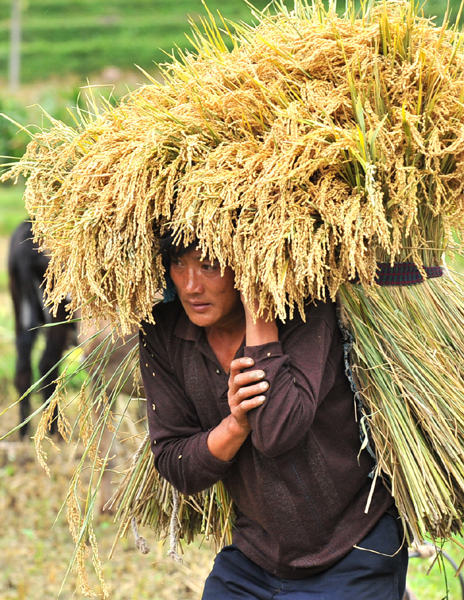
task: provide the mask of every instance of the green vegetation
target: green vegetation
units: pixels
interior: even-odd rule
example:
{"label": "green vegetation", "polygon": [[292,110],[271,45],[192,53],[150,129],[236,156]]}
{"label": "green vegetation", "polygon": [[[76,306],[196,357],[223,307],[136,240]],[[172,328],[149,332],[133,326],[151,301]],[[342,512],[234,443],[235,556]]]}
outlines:
{"label": "green vegetation", "polygon": [[[459,580],[455,577],[454,570],[450,563],[443,558],[438,558],[434,563],[429,575],[428,573],[434,559],[410,558],[408,574],[408,584],[415,594],[418,600],[460,600],[462,597]],[[463,551],[457,547],[446,544],[444,550],[458,566],[463,557]]]}
{"label": "green vegetation", "polygon": [[[200,0],[183,0],[174,3],[170,0],[105,0],[37,0],[26,4],[22,16],[22,60],[21,75],[24,82],[48,78],[52,75],[66,75],[73,72],[84,77],[99,71],[109,65],[125,68],[134,68],[134,63],[149,71],[153,71],[154,63],[167,62],[166,52],[171,53],[176,46],[183,48],[190,46],[184,34],[189,32],[188,15],[196,20],[207,12]],[[11,1],[3,0],[0,4],[0,77],[7,77],[8,62]],[[250,9],[243,0],[230,0],[226,3],[216,0],[210,0],[207,4],[213,14],[219,9],[224,16],[233,20],[251,20]],[[263,0],[256,0],[252,3],[260,9],[268,3]]]}
{"label": "green vegetation", "polygon": [[[71,124],[72,120],[68,108],[76,106],[79,96],[86,93],[80,88],[88,81],[92,84],[102,79],[95,75],[110,66],[131,71],[132,85],[118,82],[115,90],[109,85],[98,88],[96,94],[120,96],[126,93],[128,88],[145,79],[136,69],[135,64],[152,73],[156,71],[155,63],[166,62],[175,48],[191,48],[185,34],[190,32],[189,15],[196,21],[207,12],[200,0],[184,0],[174,3],[167,0],[134,0],[130,2],[107,0],[94,1],[84,0],[38,0],[33,2],[23,2],[22,22],[21,71],[22,90],[16,94],[9,93],[7,89],[0,90],[0,112],[21,125],[49,126],[41,108],[54,118]],[[0,116],[0,163],[8,162],[7,157],[21,157],[29,140],[28,135],[8,120]],[[11,0],[0,0],[0,80],[7,80],[8,74]],[[207,4],[214,14],[220,8],[224,17],[237,21],[252,21],[251,10],[243,0],[231,0],[226,3],[212,0]],[[257,0],[253,3],[260,9],[267,4],[266,0]],[[44,86],[40,80],[47,80]]]}
{"label": "green vegetation", "polygon": [[[14,333],[12,308],[11,301],[6,292],[1,292],[0,295],[0,411],[6,407],[5,399],[8,399],[10,404],[15,400],[16,394],[13,385],[13,377],[15,360],[14,347]],[[6,273],[2,270],[1,274],[2,284],[6,281]],[[6,243],[0,242],[0,250],[6,249]],[[13,409],[15,414],[20,413],[18,409]]]}
{"label": "green vegetation", "polygon": [[[16,186],[10,186],[2,185],[0,188],[0,236],[6,236],[11,234],[19,223],[27,217],[27,213],[24,206],[23,199],[23,186],[20,184]],[[2,272],[0,270],[0,291],[4,291],[3,278]]]}

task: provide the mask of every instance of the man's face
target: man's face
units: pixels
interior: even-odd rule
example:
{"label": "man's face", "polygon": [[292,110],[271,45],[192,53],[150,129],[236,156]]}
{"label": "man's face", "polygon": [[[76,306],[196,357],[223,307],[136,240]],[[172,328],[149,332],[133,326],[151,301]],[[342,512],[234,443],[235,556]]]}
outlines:
{"label": "man's face", "polygon": [[201,260],[201,250],[190,249],[182,256],[171,260],[170,275],[175,286],[181,302],[190,320],[196,325],[207,328],[212,326],[223,327],[233,326],[243,315],[243,308],[240,298],[239,291],[234,288],[234,274],[231,268],[227,267],[222,277],[220,268],[218,264],[207,259]]}

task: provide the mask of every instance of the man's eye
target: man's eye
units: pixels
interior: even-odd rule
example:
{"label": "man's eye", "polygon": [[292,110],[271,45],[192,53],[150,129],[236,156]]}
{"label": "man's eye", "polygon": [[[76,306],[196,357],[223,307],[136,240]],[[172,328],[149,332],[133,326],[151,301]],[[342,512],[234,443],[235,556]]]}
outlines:
{"label": "man's eye", "polygon": [[210,271],[216,269],[218,265],[217,264],[203,263],[202,268],[204,270]]}

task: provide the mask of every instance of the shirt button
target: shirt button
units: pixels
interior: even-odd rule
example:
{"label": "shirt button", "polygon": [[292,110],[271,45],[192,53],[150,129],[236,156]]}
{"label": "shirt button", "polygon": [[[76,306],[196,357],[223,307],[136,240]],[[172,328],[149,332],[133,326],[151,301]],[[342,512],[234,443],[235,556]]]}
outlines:
{"label": "shirt button", "polygon": [[221,373],[220,369],[216,369],[216,372],[219,376]]}

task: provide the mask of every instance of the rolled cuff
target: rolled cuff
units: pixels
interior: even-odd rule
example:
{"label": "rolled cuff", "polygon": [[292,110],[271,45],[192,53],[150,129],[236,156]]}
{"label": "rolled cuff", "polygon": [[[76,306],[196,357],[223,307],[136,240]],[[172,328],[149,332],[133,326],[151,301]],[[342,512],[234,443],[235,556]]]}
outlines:
{"label": "rolled cuff", "polygon": [[227,475],[230,468],[234,462],[234,459],[230,461],[222,461],[215,457],[210,451],[207,444],[207,442],[211,429],[209,431],[198,437],[196,447],[193,452],[193,454],[195,465],[201,472],[211,480],[218,481]]}

